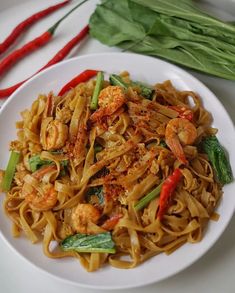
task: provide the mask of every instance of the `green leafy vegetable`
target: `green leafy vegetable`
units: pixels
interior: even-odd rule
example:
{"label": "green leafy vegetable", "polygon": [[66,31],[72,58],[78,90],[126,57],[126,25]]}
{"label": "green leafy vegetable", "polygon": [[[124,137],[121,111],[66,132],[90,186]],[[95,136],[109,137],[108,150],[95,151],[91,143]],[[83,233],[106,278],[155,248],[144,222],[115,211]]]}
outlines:
{"label": "green leafy vegetable", "polygon": [[165,148],[168,148],[168,146],[165,141],[166,140],[161,140],[159,145]]}
{"label": "green leafy vegetable", "polygon": [[34,172],[43,166],[52,164],[52,161],[48,160],[42,160],[40,157],[40,155],[35,155],[30,158],[29,159],[29,163],[30,169],[33,173]]}
{"label": "green leafy vegetable", "polygon": [[99,187],[90,187],[86,193],[85,195],[86,201],[92,204],[97,204],[102,206],[104,204],[104,200],[103,187],[101,186],[97,186]]}
{"label": "green leafy vegetable", "polygon": [[16,166],[18,163],[19,162],[20,154],[19,152],[12,151],[8,163],[6,170],[4,174],[3,180],[2,183],[2,190],[6,192],[10,190],[11,186],[14,176],[16,168]]}
{"label": "green leafy vegetable", "polygon": [[149,193],[145,196],[140,199],[135,205],[134,207],[137,211],[142,209],[146,206],[147,206],[149,202],[150,202],[160,194],[161,190],[161,189],[163,182],[155,188]]}
{"label": "green leafy vegetable", "polygon": [[[54,162],[50,160],[41,159],[39,154],[37,155],[35,155],[30,158],[29,161],[30,170],[33,172],[34,172],[39,169],[43,166],[54,164]],[[60,173],[61,176],[64,176],[66,172],[69,162],[68,160],[61,160],[60,163],[61,169],[62,169]]]}
{"label": "green leafy vegetable", "polygon": [[226,184],[230,183],[233,179],[233,177],[232,170],[224,149],[221,145],[216,137],[217,136],[210,136],[202,140],[201,144],[203,151],[207,154],[210,161],[214,169],[218,179],[221,184]]}
{"label": "green leafy vegetable", "polygon": [[70,160],[62,160],[61,162],[60,160],[61,171],[60,169],[60,174],[58,175],[62,176],[65,176],[68,171],[69,161]]}
{"label": "green leafy vegetable", "polygon": [[103,72],[98,72],[96,82],[95,88],[93,93],[90,106],[91,110],[96,110],[98,106],[98,98],[100,91],[101,91],[104,79],[104,76]]}
{"label": "green leafy vegetable", "polygon": [[102,42],[110,46],[119,46],[125,49],[139,53],[163,58],[175,63],[223,78],[235,80],[235,27],[232,25],[219,20],[201,11],[192,0],[183,0],[179,1],[171,0],[107,0],[100,3],[90,18],[89,24],[90,30],[90,35]]}
{"label": "green leafy vegetable", "polygon": [[116,252],[115,245],[112,239],[110,232],[104,232],[106,233],[95,234],[97,235],[92,235],[80,234],[80,233],[70,236],[65,239],[60,243],[60,247],[65,251],[73,251],[89,253],[89,252],[108,253],[114,253]]}
{"label": "green leafy vegetable", "polygon": [[153,93],[154,95],[154,91],[152,88],[148,87],[140,82],[132,81],[129,83],[124,82],[122,78],[120,76],[113,74],[111,74],[109,79],[112,86],[113,85],[120,86],[126,89],[129,87],[139,87],[141,91],[141,95],[148,99],[152,99]]}

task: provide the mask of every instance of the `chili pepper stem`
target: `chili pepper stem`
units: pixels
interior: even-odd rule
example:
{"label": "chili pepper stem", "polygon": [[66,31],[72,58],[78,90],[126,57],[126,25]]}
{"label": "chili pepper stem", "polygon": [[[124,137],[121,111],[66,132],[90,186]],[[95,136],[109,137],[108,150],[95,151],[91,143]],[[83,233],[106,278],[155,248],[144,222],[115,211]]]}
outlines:
{"label": "chili pepper stem", "polygon": [[[45,65],[41,68],[34,74],[31,77],[35,75],[37,73],[59,62],[65,58],[75,46],[76,45],[88,34],[89,30],[89,28],[87,24],[79,33],[66,44],[63,48],[59,50],[53,58]],[[30,78],[30,77],[10,87],[4,89],[0,89],[0,99],[5,98],[9,96],[25,82]]]}
{"label": "chili pepper stem", "polygon": [[49,33],[53,35],[55,31],[61,22],[75,10],[84,3],[88,1],[89,0],[83,0],[83,1],[79,3],[67,13],[60,19],[51,27],[48,30]]}
{"label": "chili pepper stem", "polygon": [[10,54],[0,62],[0,76],[21,59],[25,57],[28,54],[38,49],[48,43],[52,38],[55,31],[55,30],[61,22],[63,20],[77,8],[88,0],[84,0],[78,4],[72,9],[67,13],[58,21],[50,28],[45,32],[36,38],[27,43],[23,46]]}
{"label": "chili pepper stem", "polygon": [[0,45],[0,54],[4,53],[17,39],[24,32],[36,22],[47,16],[55,11],[68,4],[72,0],[65,0],[65,1],[54,5],[40,11],[32,15],[24,20],[18,24]]}

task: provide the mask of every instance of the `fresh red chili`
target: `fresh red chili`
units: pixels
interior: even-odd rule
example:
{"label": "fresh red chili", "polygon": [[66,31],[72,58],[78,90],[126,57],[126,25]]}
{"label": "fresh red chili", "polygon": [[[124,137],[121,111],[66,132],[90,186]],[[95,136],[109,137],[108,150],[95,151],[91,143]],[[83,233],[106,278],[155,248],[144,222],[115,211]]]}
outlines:
{"label": "fresh red chili", "polygon": [[176,168],[171,175],[169,175],[163,183],[161,190],[159,201],[159,209],[157,214],[157,218],[161,221],[165,213],[169,206],[170,200],[172,196],[172,195],[176,188],[182,176],[182,174],[179,168]]}
{"label": "fresh red chili", "polygon": [[100,71],[94,70],[85,70],[70,81],[59,91],[58,96],[62,96],[65,93],[72,88],[73,88],[79,84],[87,81],[96,75]]}
{"label": "fresh red chili", "polygon": [[193,112],[191,110],[184,107],[178,106],[168,106],[168,108],[175,110],[177,113],[178,111],[179,116],[178,117],[186,119],[190,121],[194,120],[193,119]]}
{"label": "fresh red chili", "polygon": [[[73,39],[72,39],[60,50],[59,50],[53,58],[44,66],[34,74],[34,75],[39,72],[46,68],[47,68],[59,62],[65,58],[67,56],[77,43],[78,43],[88,34],[89,28],[87,24]],[[18,88],[25,82],[30,78],[30,77],[10,87],[4,89],[0,89],[0,99],[3,98],[5,98],[9,96]]]}
{"label": "fresh red chili", "polygon": [[70,14],[77,8],[87,1],[88,0],[85,0],[78,4],[60,19],[51,27],[48,30],[38,37],[26,44],[22,47],[16,50],[10,54],[0,62],[0,75],[2,74],[18,61],[30,53],[36,50],[49,42],[52,38],[55,31],[61,22]]}
{"label": "fresh red chili", "polygon": [[67,0],[63,2],[49,7],[45,9],[34,14],[23,21],[16,26],[5,40],[1,43],[0,44],[0,54],[4,53],[16,40],[22,33],[36,22],[40,20],[50,14],[69,3],[72,0]]}
{"label": "fresh red chili", "polygon": [[51,66],[52,65],[57,63],[64,59],[69,53],[77,43],[78,43],[88,34],[89,30],[89,26],[87,24],[82,30],[61,49],[46,65],[39,70],[41,71],[46,68]]}

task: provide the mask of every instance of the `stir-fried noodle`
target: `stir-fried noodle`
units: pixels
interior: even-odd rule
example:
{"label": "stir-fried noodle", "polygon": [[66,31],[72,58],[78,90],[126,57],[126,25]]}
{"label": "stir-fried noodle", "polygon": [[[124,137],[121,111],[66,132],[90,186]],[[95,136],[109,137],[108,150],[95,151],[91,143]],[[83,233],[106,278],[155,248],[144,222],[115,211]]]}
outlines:
{"label": "stir-fried noodle", "polygon": [[[203,137],[214,134],[218,131],[211,127],[212,117],[202,104],[199,97],[192,91],[179,91],[168,81],[154,86],[155,93],[151,101],[143,97],[138,86],[125,89],[120,86],[111,85],[105,80],[99,96],[97,111],[90,111],[91,96],[94,90],[95,79],[79,85],[62,96],[56,96],[52,93],[41,95],[34,101],[31,108],[22,112],[22,121],[17,122],[18,136],[17,140],[11,142],[10,148],[21,153],[20,161],[17,166],[13,184],[4,201],[4,208],[13,223],[13,235],[18,238],[23,232],[32,243],[42,241],[45,255],[52,258],[58,258],[70,256],[78,258],[84,267],[89,271],[97,270],[106,262],[115,267],[122,268],[133,268],[153,256],[163,252],[169,254],[187,242],[194,243],[202,240],[204,227],[211,218],[215,218],[214,210],[222,194],[221,185],[215,180],[212,168],[205,154],[200,151],[199,144]],[[115,253],[64,251],[59,245],[56,249],[49,244],[55,241],[59,243],[68,236],[78,233],[89,235],[99,234],[108,230],[115,244]],[[160,220],[158,215],[160,197],[156,196],[142,208],[136,210],[136,206],[141,199],[168,178],[176,168],[180,170],[182,176],[175,187],[167,204],[165,212]],[[122,73],[123,78],[127,83],[130,77],[127,73]]]}

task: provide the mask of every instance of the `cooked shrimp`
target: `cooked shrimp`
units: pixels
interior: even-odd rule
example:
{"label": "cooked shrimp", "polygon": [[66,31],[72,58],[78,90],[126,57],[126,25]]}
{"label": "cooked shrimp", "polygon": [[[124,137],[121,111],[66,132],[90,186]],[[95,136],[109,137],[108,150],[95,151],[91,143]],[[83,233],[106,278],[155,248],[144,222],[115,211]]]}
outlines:
{"label": "cooked shrimp", "polygon": [[34,188],[29,188],[29,192],[25,197],[25,201],[28,202],[31,208],[37,211],[44,211],[52,209],[55,205],[57,201],[57,193],[54,188],[53,185],[49,184],[47,184],[42,186],[40,191],[38,191]]}
{"label": "cooked shrimp", "polygon": [[183,106],[168,106],[168,108],[175,110],[177,113],[178,111],[178,117],[180,118],[184,118],[190,121],[194,120],[193,119],[193,114],[192,110]]}
{"label": "cooked shrimp", "polygon": [[76,208],[73,210],[72,215],[72,225],[76,232],[78,232],[82,233],[89,234],[90,232],[88,228],[88,223],[91,222],[95,224],[97,223],[100,217],[100,211],[90,204],[84,204],[78,204]]}
{"label": "cooked shrimp", "polygon": [[193,144],[197,136],[197,132],[196,128],[191,122],[186,119],[182,118],[174,118],[169,121],[166,127],[165,136],[167,145],[168,145],[171,150],[178,160],[184,164],[187,164],[187,162],[182,146],[186,145],[190,145]]}
{"label": "cooked shrimp", "polygon": [[47,99],[45,107],[43,113],[43,115],[44,119],[46,117],[51,117],[53,115],[54,107],[54,103],[55,103],[53,94],[51,93],[53,92],[50,92],[47,97]]}
{"label": "cooked shrimp", "polygon": [[122,88],[118,86],[109,86],[101,90],[101,91],[98,98],[98,104],[100,108],[95,112],[94,113],[90,118],[93,122],[98,120],[105,116],[108,116],[112,114],[118,109],[125,103],[125,96]]}
{"label": "cooked shrimp", "polygon": [[62,148],[65,144],[67,140],[68,136],[68,126],[64,124],[58,120],[52,120],[48,125],[46,131],[46,135],[45,142],[43,139],[42,142],[43,148],[46,150],[54,150]]}
{"label": "cooked shrimp", "polygon": [[32,175],[33,177],[39,180],[43,178],[43,176],[47,174],[48,173],[53,172],[51,171],[56,171],[57,169],[56,165],[50,165],[48,166],[44,166],[39,169],[40,170],[35,171]]}
{"label": "cooked shrimp", "polygon": [[85,156],[86,149],[86,145],[88,140],[87,130],[85,125],[80,124],[78,127],[77,137],[75,143],[73,150],[73,154],[75,158],[79,158],[80,157]]}

